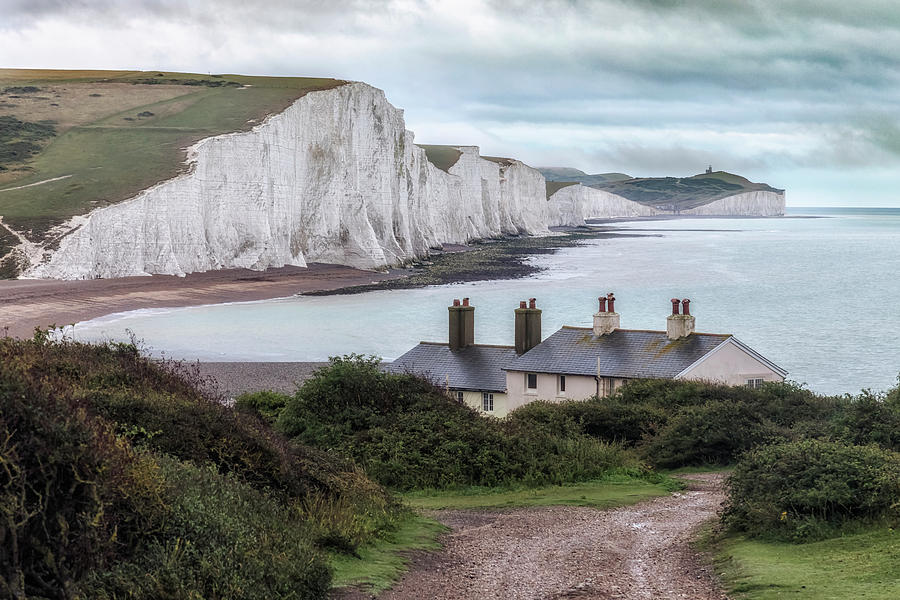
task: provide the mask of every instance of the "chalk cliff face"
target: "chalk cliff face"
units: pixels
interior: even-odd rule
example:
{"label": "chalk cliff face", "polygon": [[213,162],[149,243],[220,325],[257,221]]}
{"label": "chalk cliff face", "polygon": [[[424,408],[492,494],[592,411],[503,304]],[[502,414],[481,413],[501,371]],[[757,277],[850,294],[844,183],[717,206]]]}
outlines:
{"label": "chalk cliff face", "polygon": [[783,216],[785,211],[785,194],[767,191],[753,191],[734,195],[691,209],[679,211],[681,215],[726,216]]}
{"label": "chalk cliff face", "polygon": [[578,184],[564,187],[552,194],[548,201],[549,217],[549,226],[577,226],[585,224],[585,219],[623,217],[650,216],[661,213],[655,209],[632,201],[611,193],[582,185]]}
{"label": "chalk cliff face", "polygon": [[402,111],[388,103],[382,91],[360,82],[308,94],[249,132],[223,135],[203,140],[190,149],[187,173],[146,190],[132,199],[72,220],[73,231],[61,240],[59,249],[27,272],[26,276],[68,279],[127,276],[158,273],[177,274],[236,267],[256,269],[317,261],[374,268],[421,256],[442,243],[462,242],[510,233],[539,234],[547,231],[547,205],[541,173],[515,160],[501,163],[480,158],[477,147],[459,147],[463,155],[447,174],[430,163],[405,127]]}

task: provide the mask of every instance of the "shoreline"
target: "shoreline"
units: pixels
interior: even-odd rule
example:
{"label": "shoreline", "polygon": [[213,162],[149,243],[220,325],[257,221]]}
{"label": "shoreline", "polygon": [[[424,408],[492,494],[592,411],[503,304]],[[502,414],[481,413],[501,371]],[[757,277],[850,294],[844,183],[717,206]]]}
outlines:
{"label": "shoreline", "polygon": [[149,308],[171,308],[235,302],[266,300],[313,291],[360,285],[406,276],[407,270],[395,269],[385,272],[368,271],[340,265],[311,263],[306,268],[289,266],[260,271],[233,269],[190,274],[184,277],[161,275],[107,279],[65,281],[53,280],[0,280],[0,334],[21,338],[31,338],[35,327],[63,326],[116,313]]}
{"label": "shoreline", "polygon": [[618,224],[660,219],[656,217],[633,217],[616,219],[591,219],[586,226],[553,228],[547,236],[514,236],[476,241],[468,244],[447,244],[427,257],[384,271],[369,271],[341,265],[311,263],[306,267],[282,267],[260,271],[234,269],[194,273],[186,276],[160,275],[106,279],[65,281],[55,280],[0,280],[0,334],[20,338],[31,338],[35,328],[62,326],[120,313],[142,309],[191,307],[204,305],[269,300],[299,295],[323,296],[356,294],[382,290],[410,289],[444,284],[527,277],[543,270],[527,262],[529,257],[557,252],[560,248],[577,246],[589,240],[634,237],[658,237],[662,232],[618,228]]}

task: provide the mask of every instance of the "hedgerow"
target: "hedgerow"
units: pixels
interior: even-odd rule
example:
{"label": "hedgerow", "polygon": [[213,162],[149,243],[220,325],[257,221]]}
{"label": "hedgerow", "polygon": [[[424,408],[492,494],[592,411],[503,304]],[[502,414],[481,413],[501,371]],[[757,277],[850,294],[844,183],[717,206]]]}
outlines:
{"label": "hedgerow", "polygon": [[727,484],[728,497],[722,519],[729,528],[755,536],[805,541],[828,536],[849,522],[881,520],[896,522],[900,515],[900,454],[873,445],[859,446],[816,440],[805,440],[760,447],[745,454],[729,478]]}
{"label": "hedgerow", "polygon": [[[640,466],[621,447],[571,432],[564,435],[539,427],[484,418],[473,409],[452,401],[440,390],[424,379],[409,375],[384,373],[376,359],[349,356],[332,359],[330,366],[321,370],[286,401],[277,418],[275,427],[298,442],[341,453],[351,458],[378,482],[395,489],[440,488],[469,485],[490,486],[513,484],[539,485],[596,478],[615,470]],[[256,400],[248,396],[242,400],[244,406],[252,406]],[[278,405],[266,396],[266,406]]]}

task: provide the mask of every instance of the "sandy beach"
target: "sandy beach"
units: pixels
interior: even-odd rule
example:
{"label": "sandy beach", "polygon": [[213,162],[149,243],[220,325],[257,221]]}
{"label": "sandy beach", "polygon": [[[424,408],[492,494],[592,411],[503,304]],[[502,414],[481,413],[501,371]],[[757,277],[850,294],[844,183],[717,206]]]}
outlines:
{"label": "sandy beach", "polygon": [[79,281],[33,280],[0,280],[0,336],[31,337],[35,327],[47,327],[51,325],[66,325],[114,313],[145,308],[192,306],[216,303],[259,300],[290,296],[295,294],[363,285],[405,276],[408,272],[401,270],[384,273],[361,270],[345,266],[311,263],[308,268],[282,267],[261,272],[242,269],[197,273],[181,277],[164,275]]}

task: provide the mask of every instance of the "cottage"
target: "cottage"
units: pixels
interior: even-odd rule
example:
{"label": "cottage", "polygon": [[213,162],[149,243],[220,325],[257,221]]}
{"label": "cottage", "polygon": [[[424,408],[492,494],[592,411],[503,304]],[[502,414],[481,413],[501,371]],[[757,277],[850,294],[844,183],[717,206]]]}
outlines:
{"label": "cottage", "polygon": [[412,372],[427,376],[446,389],[454,398],[486,413],[501,417],[522,405],[537,400],[556,401],[608,396],[630,380],[651,378],[697,380],[756,387],[767,381],[782,381],[788,373],[730,334],[695,333],[695,317],[690,314],[690,300],[671,299],[672,313],[668,316],[666,331],[620,329],[620,317],[615,311],[615,296],[609,294],[599,299],[599,310],[593,317],[593,328],[564,326],[545,340],[541,340],[541,313],[534,298],[515,309],[515,346],[478,345],[474,343],[474,309],[466,298],[450,307],[449,344],[422,342],[394,362],[390,368],[395,371]]}

